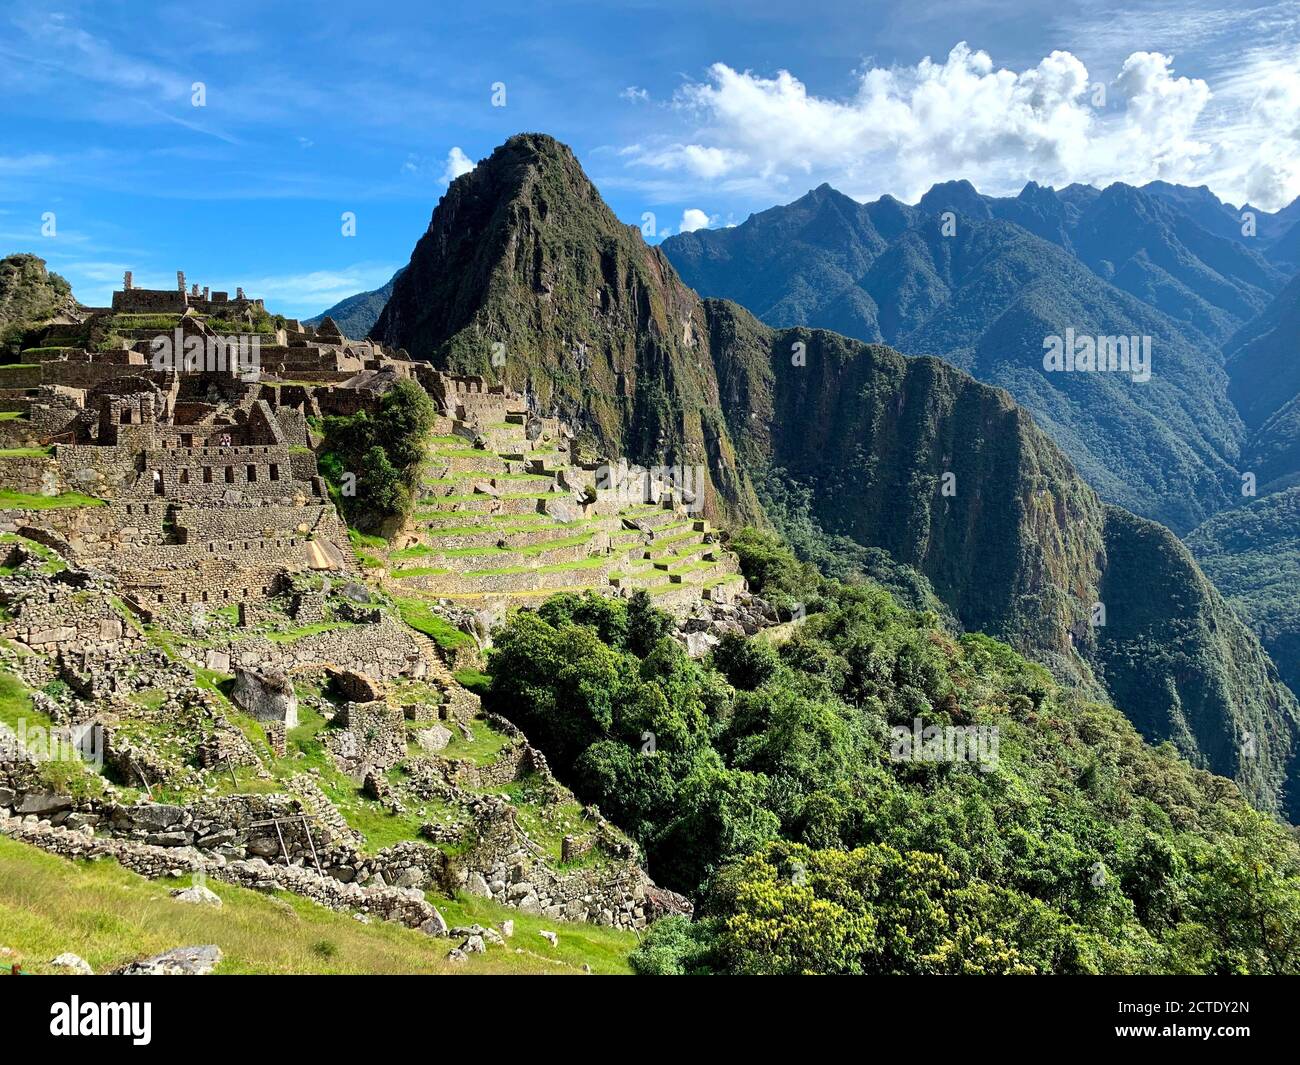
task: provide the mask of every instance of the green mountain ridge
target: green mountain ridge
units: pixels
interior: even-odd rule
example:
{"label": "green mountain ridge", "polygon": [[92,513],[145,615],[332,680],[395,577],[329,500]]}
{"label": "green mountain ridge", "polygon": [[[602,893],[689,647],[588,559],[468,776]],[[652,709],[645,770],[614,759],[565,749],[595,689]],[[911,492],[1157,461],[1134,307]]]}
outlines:
{"label": "green mountain ridge", "polygon": [[0,341],[8,341],[12,335],[28,324],[44,321],[75,310],[76,302],[72,297],[70,284],[60,275],[48,271],[44,260],[31,253],[18,253],[0,259]]}

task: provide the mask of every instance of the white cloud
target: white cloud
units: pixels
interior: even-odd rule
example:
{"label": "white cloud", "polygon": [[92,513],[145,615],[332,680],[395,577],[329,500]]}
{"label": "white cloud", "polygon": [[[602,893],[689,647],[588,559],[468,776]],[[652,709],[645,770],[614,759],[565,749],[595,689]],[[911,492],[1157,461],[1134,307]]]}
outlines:
{"label": "white cloud", "polygon": [[1134,51],[1112,75],[1091,72],[1072,52],[1056,51],[1019,73],[996,66],[991,56],[962,42],[940,63],[927,57],[911,67],[866,67],[857,73],[854,91],[845,98],[818,97],[789,70],[767,77],[715,62],[705,81],[688,83],[674,98],[676,112],[692,126],[677,137],[668,136],[623,150],[633,166],[709,183],[709,189],[781,195],[825,180],[864,200],[887,192],[911,201],[937,181],[966,177],[986,193],[1014,193],[1029,179],[1048,184],[1171,181],[1211,184],[1224,197],[1250,197],[1261,206],[1276,208],[1300,192],[1300,57],[1283,52],[1269,54],[1270,70],[1233,85],[1236,96],[1254,90],[1256,98],[1237,102],[1231,130],[1206,80],[1177,74],[1172,57],[1153,51]]}
{"label": "white cloud", "polygon": [[680,232],[691,232],[710,226],[710,217],[702,210],[694,208],[689,208],[684,211],[678,228]]}
{"label": "white cloud", "polygon": [[628,86],[620,92],[620,98],[626,99],[636,103],[648,102],[650,98],[649,90],[635,86]]}
{"label": "white cloud", "polygon": [[471,171],[475,168],[475,164],[464,152],[459,146],[453,146],[448,154],[441,180],[448,185],[460,176]]}

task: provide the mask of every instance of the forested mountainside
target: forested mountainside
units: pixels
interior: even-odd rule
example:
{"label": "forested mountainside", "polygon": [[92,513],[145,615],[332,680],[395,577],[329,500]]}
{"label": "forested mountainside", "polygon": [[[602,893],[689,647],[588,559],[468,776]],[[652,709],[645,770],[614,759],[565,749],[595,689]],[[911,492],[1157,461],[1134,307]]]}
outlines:
{"label": "forested mountainside", "polygon": [[1300,275],[1296,276],[1259,317],[1238,332],[1225,347],[1230,384],[1230,395],[1240,411],[1249,434],[1241,461],[1242,469],[1254,472],[1258,495],[1294,484],[1300,477]]}
{"label": "forested mountainside", "polygon": [[[1126,710],[1157,739],[1174,739],[1190,757],[1238,779],[1258,803],[1295,809],[1297,705],[1253,637],[1218,597],[1174,536],[1105,508],[1062,452],[1007,395],[935,359],[907,359],[889,350],[821,331],[770,329],[733,304],[701,299],[681,282],[666,257],[610,213],[569,150],[545,135],[515,136],[448,189],[374,329],[376,338],[448,369],[481,372],[529,391],[540,409],[562,413],[609,455],[649,464],[708,463],[708,505],[732,525],[764,517],[758,495],[771,483],[804,489],[819,528],[868,548],[882,549],[923,576],[964,627],[1001,636],[1087,690],[1100,680],[1133,696]],[[1138,585],[1157,607],[1121,617],[1135,592],[1107,572],[1112,554],[1141,571]],[[1244,759],[1230,738],[1247,731],[1269,737],[1260,758]],[[1098,602],[1106,608],[1106,625],[1091,623]],[[1096,280],[1083,268],[1067,288]],[[901,221],[886,203],[883,226]]]}
{"label": "forested mountainside", "polygon": [[1292,690],[1300,693],[1300,485],[1259,498],[1215,516],[1188,537],[1188,544],[1203,569],[1242,616],[1249,621]]}
{"label": "forested mountainside", "polygon": [[[913,207],[887,197],[862,205],[824,185],[791,204],[756,214],[738,227],[682,234],[664,241],[664,251],[702,293],[736,299],[770,325],[817,325],[869,340],[884,340],[907,354],[933,353],[1008,391],[1023,404],[1103,499],[1186,534],[1228,508],[1294,484],[1300,477],[1300,279],[1284,280],[1300,266],[1300,202],[1275,213],[1224,204],[1207,189],[1153,182],[1140,189],[1118,183],[1103,190],[1077,184],[1056,191],[1030,182],[1017,197],[983,197],[966,181],[938,184]],[[1142,384],[1121,373],[1042,373],[1043,338],[1071,329],[1078,335],[1152,336],[1152,379]],[[1278,655],[1294,652],[1257,626]],[[1292,590],[1285,581],[1266,595],[1279,600]],[[1296,675],[1300,661],[1278,663],[1287,677]]]}

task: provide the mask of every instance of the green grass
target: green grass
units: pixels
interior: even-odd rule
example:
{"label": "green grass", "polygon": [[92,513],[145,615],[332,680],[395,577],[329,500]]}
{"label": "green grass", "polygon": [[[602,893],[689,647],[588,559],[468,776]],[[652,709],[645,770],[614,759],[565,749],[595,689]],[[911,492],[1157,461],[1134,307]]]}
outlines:
{"label": "green grass", "polygon": [[404,623],[434,640],[440,648],[450,651],[473,642],[472,638],[433,612],[427,603],[418,599],[393,597]]}
{"label": "green grass", "polygon": [[[26,551],[42,560],[41,571],[49,576],[67,568],[67,564],[52,550],[39,542],[13,534],[0,534],[0,544],[21,544]],[[11,574],[15,571],[16,567],[12,567],[0,565],[0,574],[6,575]]]}
{"label": "green grass", "polygon": [[34,708],[28,691],[21,681],[8,672],[0,670],[0,722],[19,732],[19,726],[38,726],[44,728],[51,727],[52,721]]}
{"label": "green grass", "polygon": [[466,668],[454,672],[454,678],[461,686],[481,696],[485,694],[491,679],[489,675],[476,669]]}
{"label": "green grass", "polygon": [[437,458],[463,458],[496,457],[491,453],[484,450],[469,447],[462,447],[458,448],[446,448],[430,451],[430,456]]}
{"label": "green grass", "polygon": [[0,490],[0,510],[13,509],[58,509],[97,506],[105,504],[102,499],[88,496],[75,492],[68,492],[55,496],[41,496],[4,490]]}
{"label": "green grass", "polygon": [[517,566],[467,572],[466,577],[473,577],[527,573],[545,573],[560,572],[569,570],[592,569],[601,568],[608,564],[608,559],[602,556],[592,558],[537,567]]}
{"label": "green grass", "polygon": [[[481,766],[492,765],[498,760],[503,749],[513,742],[508,736],[494,729],[485,720],[477,719],[470,723],[472,739],[466,740],[455,726],[450,729],[452,737],[447,746],[441,753],[442,757],[470,761]],[[485,684],[489,678],[485,675],[472,670],[462,670],[468,678],[480,678]]]}
{"label": "green grass", "polygon": [[25,419],[23,412],[19,411],[0,411],[0,421],[5,421]]}
{"label": "green grass", "polygon": [[110,320],[111,327],[115,329],[135,330],[150,329],[172,329],[179,325],[182,316],[178,314],[158,313],[151,314],[145,313],[119,313],[113,315]]}
{"label": "green grass", "polygon": [[130,697],[130,701],[147,709],[156,710],[166,702],[167,694],[159,688],[141,690]]}
{"label": "green grass", "polygon": [[[636,934],[588,925],[567,924],[529,916],[482,899],[466,897],[451,900],[431,899],[452,926],[473,923],[493,925],[508,917],[515,922],[515,934],[505,947],[493,947],[458,966],[445,960],[457,941],[430,937],[387,921],[360,922],[285,892],[265,894],[209,880],[206,885],[224,900],[222,909],[176,903],[168,894],[172,886],[188,886],[189,880],[154,882],[127,871],[113,861],[73,862],[0,837],[0,921],[5,945],[19,952],[25,972],[53,972],[48,961],[66,950],[80,955],[98,972],[181,945],[214,943],[224,952],[217,974],[324,974],[581,973],[584,963],[600,974],[628,974],[627,956],[637,943]],[[543,929],[558,931],[559,945],[553,949],[538,934]]]}
{"label": "green grass", "polygon": [[440,554],[438,550],[427,545],[420,544],[393,551],[390,553],[389,557],[394,560],[401,560],[424,557]]}
{"label": "green grass", "polygon": [[388,548],[388,541],[381,537],[362,533],[350,527],[348,533],[349,542],[355,547],[365,547],[382,550]]}
{"label": "green grass", "polygon": [[0,458],[7,457],[48,457],[52,452],[52,448],[48,447],[26,447],[22,448],[0,448]]}
{"label": "green grass", "polygon": [[[591,540],[593,534],[583,534],[574,536],[541,542],[537,544],[516,548],[491,546],[448,549],[440,553],[449,558],[488,556],[504,554],[515,554],[526,557],[541,555],[554,550],[583,545]],[[437,553],[430,549],[429,553]]]}

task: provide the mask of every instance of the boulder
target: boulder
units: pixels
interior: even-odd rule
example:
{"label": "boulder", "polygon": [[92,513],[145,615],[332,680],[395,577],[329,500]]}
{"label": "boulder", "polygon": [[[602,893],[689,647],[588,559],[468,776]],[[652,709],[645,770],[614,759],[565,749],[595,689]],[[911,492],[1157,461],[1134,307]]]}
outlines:
{"label": "boulder", "polygon": [[222,951],[215,944],[201,946],[179,947],[163,953],[131,963],[115,971],[115,975],[205,975],[211,973],[222,958]]}
{"label": "boulder", "polygon": [[564,501],[548,499],[543,503],[543,509],[545,514],[562,522],[570,522],[576,520],[577,516],[573,507]]}
{"label": "boulder", "polygon": [[431,907],[432,915],[419,926],[421,932],[431,936],[445,936],[448,931],[448,926],[445,920],[437,909]]}
{"label": "boulder", "polygon": [[688,655],[692,658],[700,658],[707,654],[719,642],[719,638],[710,632],[687,632],[684,638]]}
{"label": "boulder", "polygon": [[55,813],[66,810],[72,807],[73,801],[70,796],[49,792],[29,792],[22,796],[14,811],[17,816],[35,815],[40,816]]}
{"label": "boulder", "polygon": [[83,959],[74,953],[63,953],[51,960],[49,964],[57,969],[63,970],[70,974],[79,975],[94,975],[93,968]]}
{"label": "boulder", "polygon": [[205,886],[201,885],[195,885],[186,889],[178,889],[171,892],[171,897],[178,902],[210,906],[214,908],[221,908],[223,904],[221,898]]}
{"label": "boulder", "polygon": [[287,729],[298,725],[298,699],[291,681],[285,673],[273,669],[261,670],[239,667],[235,671],[235,683],[230,694],[235,704],[261,722],[282,722]]}
{"label": "boulder", "polygon": [[130,808],[126,811],[133,827],[150,831],[163,831],[181,823],[185,816],[185,809],[179,805],[159,804],[145,804]]}
{"label": "boulder", "polygon": [[415,732],[414,738],[418,746],[427,753],[436,754],[445,749],[451,740],[453,735],[450,730],[439,724]]}

